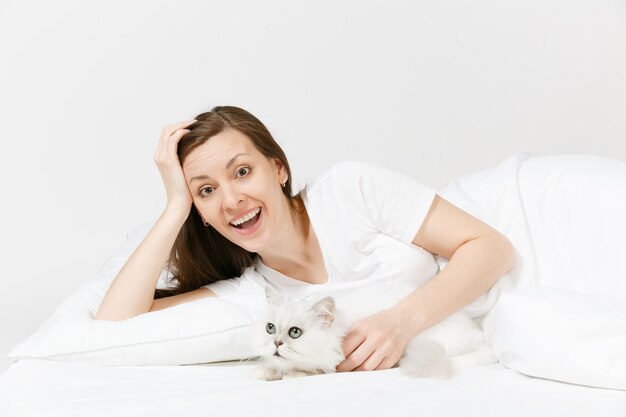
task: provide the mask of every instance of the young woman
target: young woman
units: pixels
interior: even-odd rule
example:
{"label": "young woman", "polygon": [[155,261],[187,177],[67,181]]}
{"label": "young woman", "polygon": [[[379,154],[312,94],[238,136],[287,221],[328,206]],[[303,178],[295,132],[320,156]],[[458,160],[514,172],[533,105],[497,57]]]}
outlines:
{"label": "young woman", "polygon": [[[446,201],[432,189],[402,174],[375,164],[346,161],[338,163],[296,194],[292,196],[290,168],[284,153],[261,122],[245,110],[230,106],[218,106],[192,120],[164,127],[154,159],[163,179],[167,194],[167,204],[163,213],[117,275],[101,304],[95,319],[119,320],[201,298],[239,292],[262,292],[265,281],[296,297],[306,296],[322,287],[339,288],[366,284],[374,280],[414,279],[424,283],[393,307],[359,321],[349,331],[343,345],[346,360],[337,367],[337,371],[388,369],[397,363],[410,339],[423,330],[442,320],[479,297],[515,265],[515,252],[508,239],[491,227]],[[175,290],[155,290],[164,263],[172,273]],[[434,257],[435,253],[450,258],[447,267],[439,272]]]}

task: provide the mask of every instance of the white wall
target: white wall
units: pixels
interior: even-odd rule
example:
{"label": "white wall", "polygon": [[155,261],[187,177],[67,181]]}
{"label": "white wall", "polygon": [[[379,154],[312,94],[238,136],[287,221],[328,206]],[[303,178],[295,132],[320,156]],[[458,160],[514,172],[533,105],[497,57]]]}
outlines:
{"label": "white wall", "polygon": [[[439,188],[456,176],[492,166],[513,152],[600,154],[626,161],[626,2],[603,0],[453,0],[433,2],[385,1],[128,1],[84,2],[58,1],[0,1],[0,124],[2,139],[0,147],[1,235],[0,355],[4,355],[38,328],[39,324],[82,283],[94,277],[105,258],[121,244],[132,227],[158,217],[165,204],[165,193],[153,157],[162,126],[193,117],[215,105],[230,104],[246,108],[266,123],[288,155],[297,185],[311,179],[336,160],[349,159],[377,161]],[[0,372],[9,364],[1,357]]]}

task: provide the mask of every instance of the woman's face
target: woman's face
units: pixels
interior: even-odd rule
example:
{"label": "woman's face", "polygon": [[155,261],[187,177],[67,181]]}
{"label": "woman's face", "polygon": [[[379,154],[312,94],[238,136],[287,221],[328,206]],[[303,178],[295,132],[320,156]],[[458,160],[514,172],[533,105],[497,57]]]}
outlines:
{"label": "woman's face", "polygon": [[[203,218],[221,234],[232,242],[251,252],[258,252],[269,245],[285,216],[290,216],[289,204],[282,191],[281,185],[287,177],[286,171],[280,161],[274,158],[270,160],[260,153],[246,135],[235,129],[226,129],[193,150],[186,158],[183,169],[187,183],[194,200],[194,204]],[[260,209],[259,213],[248,222],[238,227],[233,226],[233,222],[241,221],[243,216],[256,213]]]}

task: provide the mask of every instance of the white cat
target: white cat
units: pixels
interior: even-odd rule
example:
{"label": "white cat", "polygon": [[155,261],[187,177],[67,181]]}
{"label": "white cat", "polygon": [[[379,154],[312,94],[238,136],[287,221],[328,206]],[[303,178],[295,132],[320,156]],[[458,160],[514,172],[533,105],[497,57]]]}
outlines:
{"label": "white cat", "polygon": [[[256,377],[265,380],[273,380],[301,376],[336,372],[336,366],[345,359],[342,349],[342,342],[352,324],[358,320],[392,306],[415,289],[397,284],[371,284],[341,296],[317,294],[298,301],[292,301],[282,296],[270,287],[266,285],[266,296],[270,307],[266,317],[261,318],[253,327],[252,341],[259,364],[255,371]],[[461,311],[421,332],[409,342],[398,364],[402,370],[414,377],[449,378],[460,369],[475,366],[498,363],[489,346],[484,340],[483,333],[470,317]]]}

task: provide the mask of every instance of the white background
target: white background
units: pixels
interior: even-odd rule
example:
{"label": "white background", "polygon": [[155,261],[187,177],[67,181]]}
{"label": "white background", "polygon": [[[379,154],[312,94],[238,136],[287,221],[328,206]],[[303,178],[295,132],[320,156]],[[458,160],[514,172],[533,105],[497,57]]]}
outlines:
{"label": "white background", "polygon": [[153,158],[162,126],[194,117],[216,105],[235,105],[247,109],[265,123],[290,158],[296,191],[335,161],[346,159],[374,161],[406,173],[433,187],[442,188],[454,177],[490,167],[514,152],[599,154],[626,161],[626,2],[614,0],[455,0],[431,2],[395,1],[110,1],[0,1],[0,191],[0,254],[2,263],[0,305],[0,372],[10,363],[3,356],[34,331],[80,284],[93,278],[108,255],[123,243],[127,232],[143,222],[156,219],[165,207],[165,192]]}

